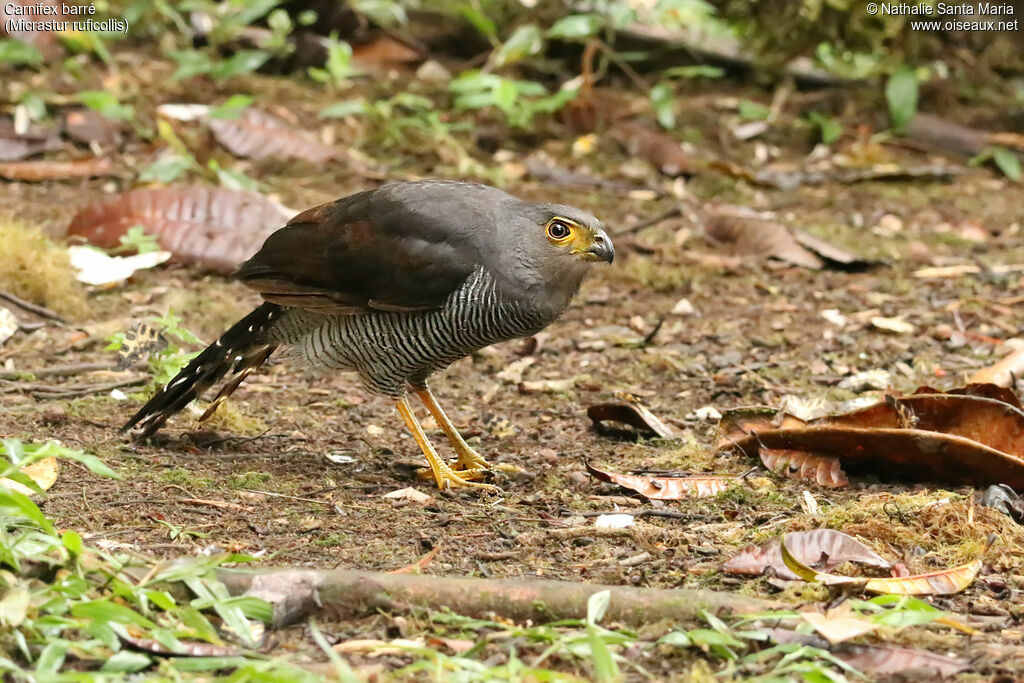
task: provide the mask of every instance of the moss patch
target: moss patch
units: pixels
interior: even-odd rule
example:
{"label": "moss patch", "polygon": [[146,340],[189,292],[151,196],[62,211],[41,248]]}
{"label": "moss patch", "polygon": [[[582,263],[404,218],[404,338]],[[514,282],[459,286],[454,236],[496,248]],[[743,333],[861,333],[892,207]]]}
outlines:
{"label": "moss patch", "polygon": [[0,220],[0,289],[31,302],[43,305],[63,315],[73,318],[81,317],[88,307],[82,285],[75,278],[66,250],[50,239],[37,228],[8,220]]}

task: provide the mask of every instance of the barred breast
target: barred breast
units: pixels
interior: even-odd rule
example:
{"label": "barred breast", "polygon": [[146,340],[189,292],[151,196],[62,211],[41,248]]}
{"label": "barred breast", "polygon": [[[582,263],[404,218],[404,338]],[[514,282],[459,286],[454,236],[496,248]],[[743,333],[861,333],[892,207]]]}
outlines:
{"label": "barred breast", "polygon": [[430,374],[488,345],[533,334],[549,324],[557,315],[530,310],[522,304],[501,295],[492,276],[479,268],[438,309],[418,312],[389,312],[377,311],[356,315],[320,315],[296,309],[288,310],[270,332],[274,341],[292,346],[312,366],[328,369],[357,371],[368,390],[397,399],[405,394],[407,383],[422,385]]}

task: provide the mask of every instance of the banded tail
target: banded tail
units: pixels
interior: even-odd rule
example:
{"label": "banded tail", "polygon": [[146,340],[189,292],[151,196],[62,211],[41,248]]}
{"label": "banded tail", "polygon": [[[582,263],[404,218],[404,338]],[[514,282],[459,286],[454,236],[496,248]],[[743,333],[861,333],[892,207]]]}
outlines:
{"label": "banded tail", "polygon": [[278,345],[270,341],[267,332],[282,312],[280,305],[264,303],[232,326],[196,357],[141,408],[119,431],[124,432],[136,426],[141,427],[140,437],[147,437],[159,430],[170,417],[177,413],[231,371],[234,376],[220,391],[199,420],[206,420],[216,409],[241,383],[252,372],[265,362]]}

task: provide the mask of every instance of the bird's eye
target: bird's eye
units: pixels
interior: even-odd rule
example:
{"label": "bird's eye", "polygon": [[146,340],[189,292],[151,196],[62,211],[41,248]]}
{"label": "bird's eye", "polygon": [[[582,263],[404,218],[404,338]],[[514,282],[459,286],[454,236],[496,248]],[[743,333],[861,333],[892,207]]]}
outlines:
{"label": "bird's eye", "polygon": [[572,235],[572,227],[565,221],[558,219],[552,219],[547,226],[547,233],[550,238],[557,241],[561,241]]}

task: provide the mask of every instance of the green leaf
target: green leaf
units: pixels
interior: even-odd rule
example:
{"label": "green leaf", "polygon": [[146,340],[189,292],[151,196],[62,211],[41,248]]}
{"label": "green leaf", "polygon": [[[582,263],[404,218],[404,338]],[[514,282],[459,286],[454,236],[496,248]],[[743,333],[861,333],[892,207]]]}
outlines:
{"label": "green leaf", "polygon": [[152,659],[143,653],[126,651],[121,651],[109,657],[100,670],[104,672],[115,673],[132,673],[148,668],[152,663]]}
{"label": "green leaf", "polygon": [[819,128],[821,135],[821,142],[826,145],[831,145],[839,138],[842,133],[842,126],[836,119],[823,115],[818,112],[811,112],[808,116],[808,120]]}
{"label": "green leaf", "polygon": [[143,183],[157,183],[166,185],[172,183],[183,175],[192,167],[192,161],[175,154],[164,154],[140,172],[138,180]]}
{"label": "green leaf", "polygon": [[679,647],[689,647],[693,643],[685,631],[673,631],[661,637],[657,642],[659,644],[664,644]]}
{"label": "green leaf", "polygon": [[893,127],[898,131],[904,130],[916,112],[918,100],[918,83],[916,73],[912,68],[903,66],[896,70],[890,77],[885,88],[885,94]]}
{"label": "green leaf", "polygon": [[497,28],[495,23],[489,18],[481,12],[467,3],[460,3],[458,9],[459,14],[472,24],[477,30],[491,41],[496,43],[497,37]]}
{"label": "green leaf", "polygon": [[338,102],[319,111],[318,116],[321,118],[342,118],[353,115],[362,114],[366,114],[369,110],[367,103],[362,100],[347,100]]}
{"label": "green leaf", "polygon": [[172,80],[179,80],[209,74],[213,68],[213,63],[209,56],[203,52],[189,49],[172,51],[168,53],[172,60],[175,61],[178,67],[171,77]]}
{"label": "green leaf", "polygon": [[547,37],[552,38],[572,40],[592,37],[598,33],[602,27],[604,22],[603,18],[595,14],[577,14],[566,16],[558,20],[547,32]]}
{"label": "green leaf", "polygon": [[250,25],[267,14],[280,4],[281,0],[248,0],[243,4],[240,5],[244,8],[233,19],[241,24],[246,26]]}
{"label": "green leaf", "polygon": [[239,117],[244,109],[250,106],[254,99],[251,95],[237,94],[232,96],[222,104],[212,109],[208,112],[208,117],[212,119],[235,119]]}
{"label": "green leaf", "polygon": [[540,30],[534,23],[518,27],[492,56],[492,63],[496,66],[502,66],[515,63],[540,52],[543,45],[543,38]]}
{"label": "green leaf", "polygon": [[260,68],[271,57],[268,52],[261,50],[241,50],[228,59],[213,66],[210,71],[210,75],[217,81],[226,80],[235,76],[252,72]]}
{"label": "green leaf", "polygon": [[36,667],[35,672],[43,674],[54,674],[59,671],[64,662],[66,653],[71,644],[69,641],[61,639],[49,642],[40,654],[36,662]]}
{"label": "green leaf", "polygon": [[662,72],[662,78],[719,78],[723,76],[725,72],[722,68],[709,65],[690,65],[671,67]]}
{"label": "green leaf", "polygon": [[771,110],[767,107],[758,103],[747,100],[742,100],[739,104],[738,110],[741,117],[748,120],[767,120],[771,114]]}
{"label": "green leaf", "polygon": [[173,597],[166,591],[148,590],[144,591],[144,595],[147,600],[161,609],[167,611],[174,609],[176,607],[176,603]]}
{"label": "green leaf", "polygon": [[40,51],[32,45],[18,40],[10,39],[0,39],[0,64],[39,64],[43,62],[43,57]]}
{"label": "green leaf", "polygon": [[61,539],[64,546],[72,555],[77,556],[81,555],[84,550],[84,546],[82,538],[80,534],[72,530],[62,532]]}
{"label": "green leaf", "polygon": [[42,513],[38,507],[33,501],[23,494],[0,485],[0,508],[7,508],[9,514],[14,513],[15,516],[20,516],[31,522],[41,530],[47,534],[55,537],[56,531],[53,525]]}
{"label": "green leaf", "polygon": [[652,106],[656,114],[658,122],[666,129],[670,130],[674,128],[676,124],[675,105],[675,95],[671,87],[666,83],[662,82],[654,86],[651,90],[650,97]]}
{"label": "green leaf", "polygon": [[121,104],[116,96],[106,91],[82,91],[77,94],[77,99],[86,106],[107,118],[120,121],[126,121],[134,118],[134,110],[132,106]]}
{"label": "green leaf", "polygon": [[127,624],[132,624],[146,628],[152,628],[157,625],[134,610],[109,600],[94,600],[74,605],[71,610],[71,616],[88,619],[102,623]]}
{"label": "green leaf", "polygon": [[693,629],[687,634],[694,645],[703,646],[719,645],[720,646],[741,648],[746,647],[744,643],[730,634],[710,629]]}
{"label": "green leaf", "polygon": [[123,478],[119,473],[109,467],[98,457],[84,452],[67,448],[51,440],[36,450],[35,454],[40,459],[51,456],[73,460],[86,467],[90,472],[99,476],[115,479]]}
{"label": "green leaf", "polygon": [[1014,182],[1020,182],[1022,178],[1022,167],[1020,157],[1012,151],[1000,146],[992,147],[992,159],[995,164],[1003,173],[1008,178]]}
{"label": "green leaf", "polygon": [[588,599],[587,606],[587,623],[592,624],[597,624],[603,617],[606,612],[611,600],[611,593],[609,589],[592,594]]}

